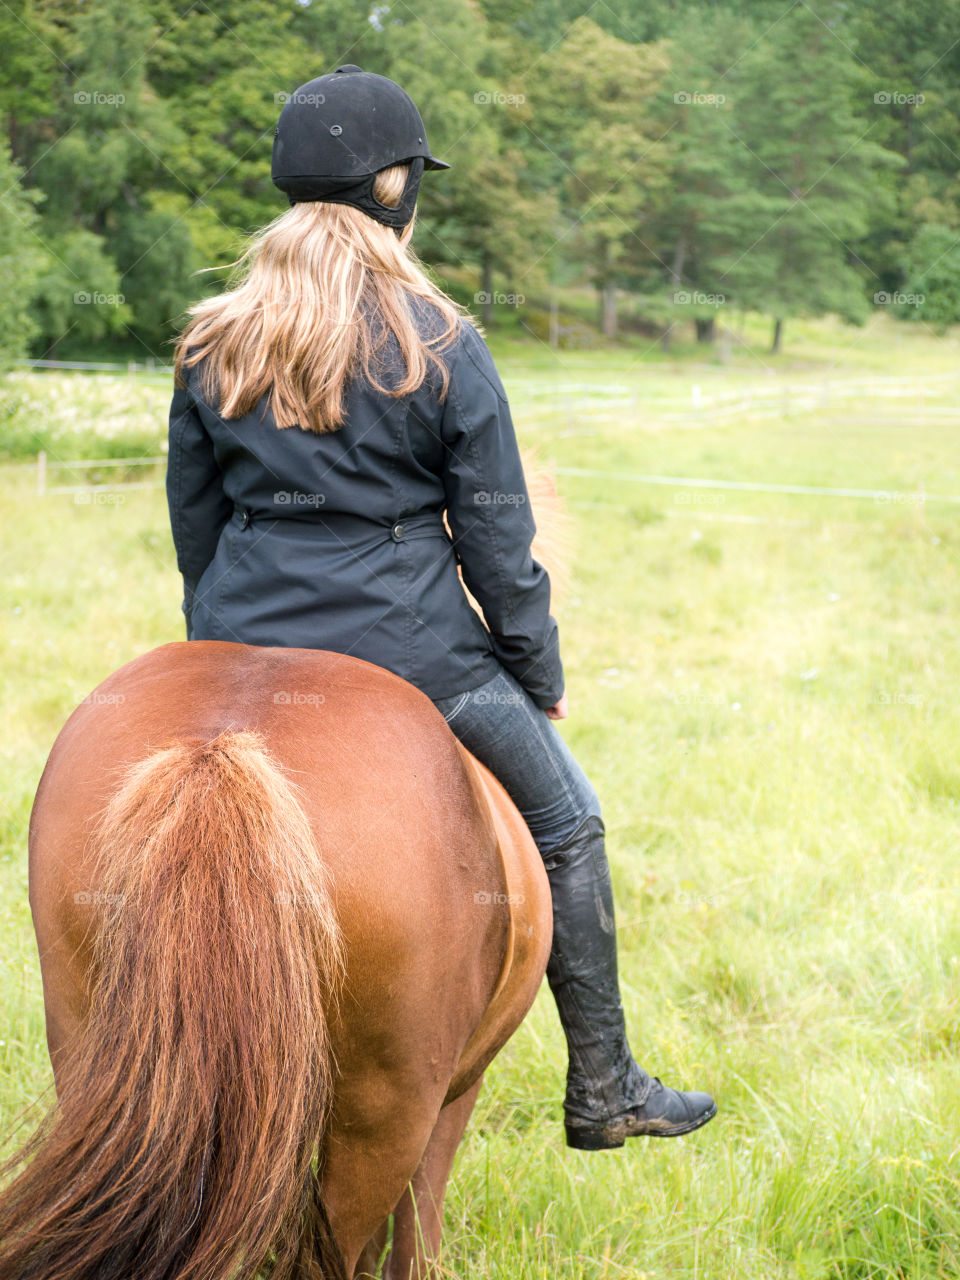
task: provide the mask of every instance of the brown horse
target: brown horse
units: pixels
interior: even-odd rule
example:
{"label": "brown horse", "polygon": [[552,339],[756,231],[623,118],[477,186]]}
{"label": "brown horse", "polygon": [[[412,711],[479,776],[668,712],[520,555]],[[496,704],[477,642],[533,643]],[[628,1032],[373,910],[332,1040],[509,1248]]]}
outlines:
{"label": "brown horse", "polygon": [[426,1275],[439,1246],[445,1184],[485,1069],[527,1013],[544,974],[552,930],[549,886],[536,845],[503,788],[459,743],[427,697],[397,676],[358,660],[321,651],[193,642],[165,644],[117,670],[77,707],[56,740],[40,782],[30,822],[30,897],[39,950],[57,1105],[14,1163],[20,1170],[0,1196],[0,1279],[15,1280],[316,1280],[374,1273],[393,1213],[393,1241],[385,1273],[393,1278]]}

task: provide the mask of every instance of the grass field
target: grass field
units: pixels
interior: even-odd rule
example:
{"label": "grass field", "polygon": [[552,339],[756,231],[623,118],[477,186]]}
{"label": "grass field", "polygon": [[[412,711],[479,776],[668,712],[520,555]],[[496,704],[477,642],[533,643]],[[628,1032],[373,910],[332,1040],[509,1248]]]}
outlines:
{"label": "grass field", "polygon": [[[521,439],[556,464],[578,543],[573,582],[557,607],[573,712],[563,729],[604,800],[617,902],[623,992],[635,1056],[665,1081],[713,1090],[721,1113],[704,1131],[671,1142],[631,1141],[621,1151],[587,1154],[563,1146],[560,1103],[566,1059],[554,1008],[545,985],[531,1015],[491,1069],[450,1184],[445,1263],[451,1276],[504,1278],[735,1277],[739,1280],[960,1277],[960,527],[960,440],[958,341],[879,320],[864,331],[813,323],[789,330],[786,358],[740,349],[726,368],[691,352],[666,362],[643,348],[555,354],[530,343],[495,347]],[[14,460],[0,466],[4,579],[0,639],[4,719],[0,877],[0,1105],[4,1130],[22,1107],[49,1091],[39,978],[27,903],[26,832],[31,799],[52,740],[76,701],[123,661],[182,634],[180,593],[161,490],[132,490],[107,503],[36,494],[30,454],[42,442],[52,459],[160,452],[169,396],[165,382],[23,374],[12,381],[3,437]],[[856,496],[700,487],[685,478],[865,491]]]}

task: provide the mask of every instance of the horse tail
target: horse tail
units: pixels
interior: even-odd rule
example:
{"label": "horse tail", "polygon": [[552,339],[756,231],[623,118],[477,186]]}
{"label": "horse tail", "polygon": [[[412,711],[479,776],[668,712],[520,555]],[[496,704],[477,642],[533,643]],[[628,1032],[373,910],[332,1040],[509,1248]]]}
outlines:
{"label": "horse tail", "polygon": [[212,740],[167,745],[130,767],[96,823],[95,880],[87,907],[93,915],[88,1011],[73,1043],[66,1048],[57,1104],[11,1166],[28,1162],[0,1196],[0,1278],[11,1280],[250,1280],[343,1280],[343,1266],[320,1195],[320,1146],[332,1099],[333,1075],[328,1019],[342,974],[341,942],[316,844],[296,792],[256,731],[224,731]]}

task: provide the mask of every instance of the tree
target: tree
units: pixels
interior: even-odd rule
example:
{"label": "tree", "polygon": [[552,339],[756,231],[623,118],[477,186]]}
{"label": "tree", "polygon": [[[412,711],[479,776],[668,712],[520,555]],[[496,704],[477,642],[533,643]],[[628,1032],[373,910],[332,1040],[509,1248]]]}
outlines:
{"label": "tree", "polygon": [[103,239],[83,228],[73,228],[63,232],[45,236],[43,261],[36,280],[32,304],[32,313],[37,329],[44,339],[43,354],[55,356],[58,342],[69,336],[75,341],[88,342],[123,333],[133,316],[122,292],[121,274],[114,261],[106,251]]}
{"label": "tree", "polygon": [[871,80],[867,116],[875,126],[872,137],[904,158],[903,172],[887,174],[885,181],[892,188],[895,205],[892,215],[879,214],[861,252],[884,292],[906,291],[907,248],[922,223],[956,225],[960,220],[960,189],[957,157],[960,152],[960,54],[955,37],[960,19],[960,0],[878,0],[873,6],[852,9],[849,22],[856,37],[856,48]]}
{"label": "tree", "polygon": [[903,267],[904,289],[892,295],[899,316],[910,320],[929,323],[942,333],[949,325],[960,321],[960,229],[940,224],[925,223],[918,226],[904,257]]}
{"label": "tree", "polygon": [[[399,82],[421,107],[433,153],[452,164],[451,170],[426,175],[420,189],[416,248],[423,257],[456,275],[474,278],[479,287],[472,295],[486,325],[493,326],[500,294],[508,305],[543,283],[545,273],[538,263],[550,246],[557,210],[556,196],[532,162],[524,122],[529,116],[526,86],[516,72],[516,52],[468,0],[424,0],[415,10],[382,11],[369,67]],[[506,287],[496,290],[497,275]]]}
{"label": "tree", "polygon": [[856,251],[857,242],[868,233],[879,210],[889,217],[892,205],[886,172],[903,164],[899,157],[870,139],[872,128],[863,111],[870,80],[845,42],[804,4],[791,9],[769,34],[744,55],[730,128],[737,144],[725,181],[727,189],[717,208],[715,231],[723,247],[718,281],[745,306],[768,313],[774,320],[773,351],[779,350],[785,320],[791,316],[833,313],[856,323],[866,316],[865,279],[869,273]]}
{"label": "tree", "polygon": [[[146,81],[144,55],[155,33],[144,10],[115,0],[93,0],[89,7],[74,13],[57,27],[64,64],[47,117],[23,136],[29,156],[29,180],[43,193],[41,235],[46,250],[33,312],[42,342],[51,347],[65,335],[93,339],[123,331],[137,315],[124,300],[124,229],[149,206],[149,188],[157,179],[157,157],[175,136],[167,114]],[[152,249],[152,267],[158,279],[170,273],[162,237]],[[155,314],[153,297],[143,297],[142,328],[149,330]]]}
{"label": "tree", "polygon": [[35,208],[36,197],[18,185],[23,173],[10,157],[8,144],[4,138],[0,151],[0,318],[0,367],[6,367],[10,362],[27,354],[29,343],[36,330],[30,307],[44,256],[37,233],[39,218]]}
{"label": "tree", "polygon": [[735,303],[730,282],[720,278],[726,263],[724,230],[718,216],[736,181],[741,152],[735,127],[743,52],[763,35],[748,18],[725,11],[699,10],[686,16],[666,44],[670,66],[652,108],[658,127],[669,136],[670,180],[658,189],[649,220],[651,239],[657,250],[657,269],[636,283],[652,298],[665,289],[667,322],[662,344],[668,347],[676,319],[693,320],[700,341],[713,341],[717,308]]}
{"label": "tree", "polygon": [[63,73],[63,65],[59,60],[60,34],[50,10],[56,6],[24,0],[6,0],[0,7],[0,47],[4,51],[0,67],[0,110],[13,159],[22,162],[28,146],[30,126],[48,115],[56,83]]}
{"label": "tree", "polygon": [[597,292],[602,330],[609,338],[616,335],[616,289],[656,255],[642,231],[656,191],[667,182],[669,151],[650,118],[649,103],[667,69],[666,51],[658,45],[632,45],[609,35],[585,16],[572,24],[562,42],[542,62],[543,74],[532,90],[534,111],[533,140],[552,154],[568,220],[564,252],[577,254],[586,266]]}

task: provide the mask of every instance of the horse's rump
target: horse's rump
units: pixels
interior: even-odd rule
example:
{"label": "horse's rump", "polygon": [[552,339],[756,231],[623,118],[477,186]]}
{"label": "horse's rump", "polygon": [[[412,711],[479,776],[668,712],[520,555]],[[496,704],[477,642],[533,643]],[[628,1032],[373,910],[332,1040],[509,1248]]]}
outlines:
{"label": "horse's rump", "polygon": [[[257,740],[287,785],[316,845],[346,961],[341,999],[330,1011],[330,1037],[338,1076],[324,1143],[324,1199],[348,1261],[393,1207],[429,1136],[442,1106],[469,1086],[520,1022],[539,987],[550,939],[549,890],[532,838],[501,788],[459,745],[428,698],[396,676],[359,660],[319,651],[194,642],[164,645],[120,668],[78,707],[63,729],[47,762],[30,821],[31,901],[41,957],[49,1043],[59,1083],[72,1058],[71,1040],[83,1026],[98,951],[90,927],[92,898],[112,892],[93,838],[98,815],[139,761],[167,750],[203,751],[214,741]],[[216,956],[211,954],[209,981],[216,989]]]}

